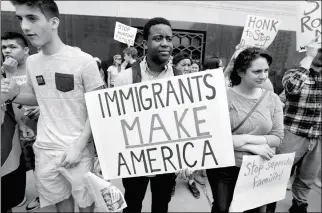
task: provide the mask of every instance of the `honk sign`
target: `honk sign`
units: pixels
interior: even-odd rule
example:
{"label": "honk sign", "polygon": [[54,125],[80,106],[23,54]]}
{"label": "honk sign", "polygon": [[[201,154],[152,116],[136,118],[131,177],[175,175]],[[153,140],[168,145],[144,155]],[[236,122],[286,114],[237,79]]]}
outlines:
{"label": "honk sign", "polygon": [[242,36],[240,43],[241,47],[258,47],[263,49],[267,49],[273,41],[275,38],[279,29],[280,24],[280,20],[271,19],[263,17],[251,15],[248,15],[244,28]]}

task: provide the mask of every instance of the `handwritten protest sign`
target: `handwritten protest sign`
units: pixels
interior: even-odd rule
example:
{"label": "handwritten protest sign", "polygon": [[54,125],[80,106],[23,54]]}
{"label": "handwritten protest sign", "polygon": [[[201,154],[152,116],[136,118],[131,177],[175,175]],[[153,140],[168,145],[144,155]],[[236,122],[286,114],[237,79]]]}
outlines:
{"label": "handwritten protest sign", "polygon": [[258,47],[266,50],[273,41],[276,36],[279,29],[280,21],[273,19],[251,15],[248,15],[244,28],[244,29],[240,43],[241,47]]}
{"label": "handwritten protest sign", "polygon": [[102,171],[104,178],[113,179],[127,177],[143,176],[156,174],[171,173],[187,167],[196,169],[234,166],[235,164],[230,123],[224,79],[223,69],[219,69],[169,78],[145,82],[86,93],[85,97],[92,131]]}
{"label": "handwritten protest sign", "polygon": [[[306,47],[304,46],[308,45],[311,40],[321,34],[321,1],[300,1],[297,10],[297,30],[296,35],[297,51],[302,52],[302,51],[306,51]],[[321,40],[322,35],[321,37],[320,35],[319,40],[320,42]]]}
{"label": "handwritten protest sign", "polygon": [[255,156],[243,156],[243,161],[235,188],[234,193],[233,200],[230,207],[230,212],[243,212],[243,211],[259,207],[264,205],[270,203],[284,199],[286,194],[286,189],[294,159],[295,153],[285,154],[275,155],[272,159],[268,161],[257,155]]}
{"label": "handwritten protest sign", "polygon": [[118,41],[129,45],[132,46],[134,45],[134,43],[137,31],[137,28],[134,28],[126,25],[119,22],[116,22],[114,34],[114,39]]}

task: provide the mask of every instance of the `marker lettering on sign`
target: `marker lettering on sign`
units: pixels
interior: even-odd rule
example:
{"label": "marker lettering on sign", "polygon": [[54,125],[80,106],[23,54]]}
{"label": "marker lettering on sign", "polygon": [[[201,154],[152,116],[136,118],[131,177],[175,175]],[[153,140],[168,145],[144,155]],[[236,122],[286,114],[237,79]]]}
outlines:
{"label": "marker lettering on sign", "polygon": [[[177,116],[178,112],[176,111],[173,112],[174,116],[173,120],[176,126],[177,134],[177,138],[171,138],[165,125],[161,118],[158,114],[152,114],[151,117],[149,136],[148,142],[143,141],[142,134],[141,124],[139,116],[134,118],[133,122],[130,122],[125,119],[121,119],[121,124],[125,145],[129,147],[129,139],[128,134],[132,131],[136,133],[139,138],[141,144],[146,144],[155,142],[153,139],[153,134],[157,131],[162,131],[163,135],[167,138],[168,141],[179,139],[182,139],[181,130],[183,130],[189,139],[191,137],[184,125],[182,121],[187,112],[193,111],[190,113],[193,115],[195,127],[196,136],[199,137],[204,136],[208,136],[211,134],[207,131],[201,131],[200,125],[206,123],[205,119],[201,119],[198,113],[199,111],[203,111],[207,110],[207,106],[195,107],[191,109],[187,109],[184,111],[182,119],[179,122]],[[135,139],[131,137],[132,141]]]}
{"label": "marker lettering on sign", "polygon": [[[121,153],[118,154],[118,176],[122,176],[134,174],[137,174],[137,167],[143,164],[145,173],[153,173],[161,171],[161,170],[166,172],[172,169],[176,170],[181,169],[184,167],[188,167],[192,168],[198,164],[200,157],[202,162],[201,165],[202,166],[206,165],[206,161],[213,161],[217,166],[218,163],[213,150],[209,141],[205,139],[203,151],[200,156],[196,156],[196,159],[192,162],[188,162],[188,157],[187,151],[189,146],[190,153],[194,151],[194,146],[191,142],[187,142],[183,144],[176,144],[176,149],[172,149],[165,145],[159,148],[155,148],[141,149],[138,153],[138,150],[132,150],[130,153],[130,158],[128,159]],[[151,157],[157,155],[152,152],[161,152],[163,167],[156,168],[153,164],[157,159]],[[174,158],[174,153],[172,152],[176,152],[176,156],[179,158]]]}
{"label": "marker lettering on sign", "polygon": [[[200,75],[187,78],[187,82],[185,84],[182,79],[178,79],[178,85],[179,89],[175,89],[173,85],[174,83],[169,80],[164,87],[159,83],[154,83],[150,85],[143,85],[129,88],[128,90],[121,89],[117,90],[104,92],[105,99],[98,94],[98,100],[101,106],[101,114],[103,118],[110,117],[115,113],[115,107],[117,110],[117,116],[127,114],[126,107],[124,106],[133,106],[129,109],[135,112],[145,110],[149,110],[153,108],[157,109],[167,107],[173,104],[180,105],[180,104],[200,102],[206,100],[213,100],[216,96],[216,87],[210,83],[209,79],[214,77],[210,74]],[[210,91],[210,95],[201,94],[200,86],[203,86]],[[175,101],[170,101],[172,96]],[[147,95],[150,91],[153,95]],[[192,92],[197,90],[197,94]]]}

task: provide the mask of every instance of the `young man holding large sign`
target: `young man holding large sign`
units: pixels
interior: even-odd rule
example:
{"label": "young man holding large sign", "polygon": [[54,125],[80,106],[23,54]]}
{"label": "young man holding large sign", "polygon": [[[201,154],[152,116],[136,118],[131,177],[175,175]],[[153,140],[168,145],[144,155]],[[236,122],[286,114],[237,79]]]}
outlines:
{"label": "young man holding large sign", "polygon": [[[173,49],[172,38],[172,31],[170,22],[163,18],[155,18],[148,21],[144,28],[144,44],[147,49],[147,55],[143,61],[138,66],[141,64],[145,67],[145,70],[141,70],[141,78],[143,81],[162,78],[166,78],[174,75],[172,67],[167,65]],[[149,181],[151,181],[152,201],[152,212],[168,212],[168,203],[170,202],[171,198],[172,189],[175,184],[176,175],[173,172],[168,174],[165,174],[148,177],[123,178],[123,183],[125,190],[125,199],[127,203],[127,208],[125,208],[123,212],[136,213],[141,212],[142,204]],[[132,72],[133,74],[133,66],[131,71],[122,72],[115,80],[115,86],[120,86],[128,84],[137,83],[141,81],[140,79],[133,79]]]}

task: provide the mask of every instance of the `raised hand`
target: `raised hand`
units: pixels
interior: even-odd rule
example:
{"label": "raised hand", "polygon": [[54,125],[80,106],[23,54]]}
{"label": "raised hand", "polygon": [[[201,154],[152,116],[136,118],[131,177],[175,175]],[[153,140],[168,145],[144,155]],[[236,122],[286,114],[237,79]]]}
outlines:
{"label": "raised hand", "polygon": [[4,61],[2,66],[5,71],[10,72],[12,73],[16,71],[18,66],[18,63],[14,58],[10,57],[6,57],[5,61]]}

